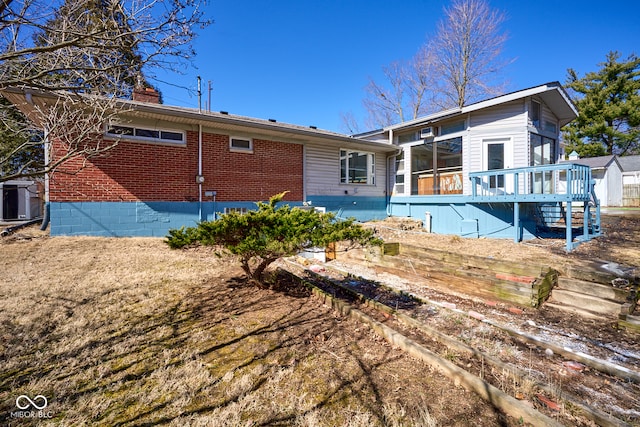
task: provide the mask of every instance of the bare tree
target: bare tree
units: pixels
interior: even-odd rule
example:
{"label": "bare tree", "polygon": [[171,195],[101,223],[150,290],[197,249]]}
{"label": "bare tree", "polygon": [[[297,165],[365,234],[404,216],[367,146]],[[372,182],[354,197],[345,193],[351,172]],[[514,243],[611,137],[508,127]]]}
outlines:
{"label": "bare tree", "polygon": [[435,90],[441,108],[461,107],[487,96],[497,95],[504,90],[504,83],[496,83],[494,79],[507,62],[500,60],[503,46],[508,36],[499,29],[506,19],[505,13],[491,9],[485,0],[454,0],[451,6],[445,9],[445,19],[439,23],[436,36],[428,43],[427,48],[437,57],[435,71],[438,76],[439,85]]}
{"label": "bare tree", "polygon": [[383,127],[390,124],[416,118],[427,111],[425,100],[432,76],[433,58],[426,49],[421,49],[410,61],[403,63],[397,61],[382,69],[386,84],[380,84],[371,79],[365,89],[366,95],[363,104],[368,113],[367,127]]}
{"label": "bare tree", "polygon": [[[210,24],[202,12],[200,0],[0,0],[0,92],[16,106],[26,113],[33,126],[44,130],[46,139],[36,139],[37,132],[33,127],[15,120],[15,114],[0,110],[3,132],[19,136],[12,145],[0,147],[0,182],[21,177],[31,177],[54,171],[62,164],[72,159],[92,157],[103,153],[114,145],[99,142],[105,123],[122,111],[124,104],[115,101],[130,96],[136,81],[143,73],[146,78],[153,78],[156,69],[181,70],[180,64],[189,63],[195,54],[192,42],[196,36],[196,30]],[[39,146],[45,147],[47,155],[39,162],[35,160],[16,165],[16,159],[23,158],[20,154]],[[24,97],[28,92],[49,99],[45,105],[26,101]],[[56,142],[56,151],[51,143],[52,137]]]}
{"label": "bare tree", "polygon": [[406,99],[405,90],[405,85],[407,70],[404,64],[399,62],[395,62],[383,68],[383,73],[387,81],[387,87],[377,83],[371,78],[365,89],[368,96],[364,99],[363,103],[369,114],[367,125],[371,127],[381,127],[387,125],[396,117],[404,118],[404,107]]}
{"label": "bare tree", "polygon": [[506,19],[503,13],[491,9],[485,0],[454,0],[450,7],[444,9],[444,19],[439,22],[435,36],[424,44],[410,61],[404,64],[395,62],[382,70],[385,78],[382,83],[371,80],[365,89],[366,94],[363,103],[368,115],[368,126],[379,127],[409,120],[444,109],[463,106],[488,96],[494,96],[504,91],[505,85],[494,80],[506,63],[500,60],[502,49],[507,37],[499,28]]}

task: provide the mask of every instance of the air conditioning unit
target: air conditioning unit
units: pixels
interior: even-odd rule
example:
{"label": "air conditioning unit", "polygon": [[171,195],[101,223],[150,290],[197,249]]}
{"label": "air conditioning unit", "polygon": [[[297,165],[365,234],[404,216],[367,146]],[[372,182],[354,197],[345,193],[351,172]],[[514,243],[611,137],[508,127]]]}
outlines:
{"label": "air conditioning unit", "polygon": [[431,137],[437,136],[437,128],[435,127],[430,126],[424,128],[420,130],[420,138],[423,139]]}

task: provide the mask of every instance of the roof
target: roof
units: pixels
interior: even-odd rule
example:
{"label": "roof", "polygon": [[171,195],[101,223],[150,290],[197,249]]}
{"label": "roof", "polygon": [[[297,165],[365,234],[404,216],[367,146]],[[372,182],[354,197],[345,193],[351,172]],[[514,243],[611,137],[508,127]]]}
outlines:
{"label": "roof", "polygon": [[536,95],[540,97],[552,110],[559,120],[561,127],[575,119],[578,115],[577,109],[562,86],[559,82],[550,82],[541,85],[513,92],[471,104],[463,107],[446,110],[430,115],[393,125],[385,128],[385,130],[393,130],[426,124],[452,117],[495,106],[519,99]]}
{"label": "roof", "polygon": [[573,161],[573,163],[589,166],[592,169],[605,169],[609,167],[612,163],[616,162],[616,155],[607,155],[609,156],[604,156],[587,158],[583,158]]}
{"label": "roof", "polygon": [[[285,137],[291,139],[325,141],[330,141],[351,146],[355,145],[364,146],[371,148],[375,147],[382,151],[392,151],[396,150],[386,141],[372,141],[316,128],[315,126],[304,126],[278,122],[272,119],[262,119],[230,114],[226,112],[210,112],[198,109],[127,100],[118,100],[117,105],[122,108],[126,115],[142,118],[159,119],[181,123],[213,127],[231,132],[240,132],[249,130],[271,137]],[[1,94],[37,123],[35,104],[44,104],[49,100],[54,100],[58,98],[56,94],[35,89],[11,87],[0,90]]]}
{"label": "roof", "polygon": [[640,171],[640,155],[636,155],[634,156],[628,156],[618,157],[618,160],[621,166],[623,172],[631,172]]}

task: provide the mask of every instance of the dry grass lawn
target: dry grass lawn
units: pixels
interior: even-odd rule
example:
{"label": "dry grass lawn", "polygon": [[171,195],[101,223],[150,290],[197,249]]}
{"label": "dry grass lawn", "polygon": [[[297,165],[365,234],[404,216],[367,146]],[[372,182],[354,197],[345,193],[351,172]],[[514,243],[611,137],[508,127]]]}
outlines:
{"label": "dry grass lawn", "polygon": [[[437,425],[515,425],[515,420],[506,420],[489,405],[382,341],[361,325],[341,317],[306,294],[291,295],[248,287],[240,281],[241,271],[230,259],[222,259],[207,251],[170,251],[160,239],[52,238],[28,230],[0,241],[0,425],[153,425],[198,426],[296,425],[305,426]],[[46,395],[50,419],[16,419],[16,397]]]}

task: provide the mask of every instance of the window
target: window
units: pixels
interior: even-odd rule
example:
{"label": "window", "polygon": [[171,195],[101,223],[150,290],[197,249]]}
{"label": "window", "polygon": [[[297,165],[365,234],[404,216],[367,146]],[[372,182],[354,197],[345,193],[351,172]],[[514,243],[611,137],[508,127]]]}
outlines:
{"label": "window", "polygon": [[531,102],[529,116],[532,124],[537,127],[540,125],[541,107],[540,103],[532,100]]}
{"label": "window", "polygon": [[402,134],[398,135],[398,143],[400,144],[404,143],[413,142],[419,140],[418,136],[416,132],[414,132],[410,133]]}
{"label": "window", "polygon": [[411,176],[412,180],[411,191],[414,195],[461,194],[463,190],[462,175],[462,137],[455,137],[450,139],[432,142],[412,147],[411,154]]}
{"label": "window", "polygon": [[350,184],[367,184],[371,185],[375,184],[375,155],[372,153],[351,151],[347,150],[340,150],[340,155],[341,183]]}
{"label": "window", "polygon": [[253,142],[251,138],[230,137],[230,151],[234,151],[253,152]]}
{"label": "window", "polygon": [[440,129],[441,131],[440,136],[445,135],[463,131],[466,129],[465,124],[465,120],[460,120],[458,121],[457,121],[441,125]]}
{"label": "window", "polygon": [[405,152],[403,149],[400,154],[396,156],[395,161],[395,171],[394,194],[404,194],[405,188],[404,184],[405,164]]}
{"label": "window", "polygon": [[546,165],[555,163],[555,153],[556,145],[554,139],[531,133],[530,136],[531,143],[530,162],[530,166]]}
{"label": "window", "polygon": [[106,131],[106,136],[111,137],[117,136],[116,137],[149,142],[179,143],[184,144],[186,139],[184,131],[155,129],[149,128],[138,127],[118,125],[114,124],[109,126]]}
{"label": "window", "polygon": [[237,214],[243,215],[247,213],[247,208],[245,207],[225,207],[224,210],[224,214],[235,213],[239,213]]}
{"label": "window", "polygon": [[544,130],[550,132],[555,133],[553,134],[557,133],[557,128],[556,123],[546,120],[545,119],[544,126]]}
{"label": "window", "polygon": [[[554,139],[531,133],[530,136],[530,165],[535,166],[551,164],[555,163],[556,140]],[[532,192],[549,194],[552,190],[552,181],[553,176],[551,171],[541,171],[532,173]]]}

